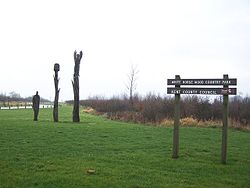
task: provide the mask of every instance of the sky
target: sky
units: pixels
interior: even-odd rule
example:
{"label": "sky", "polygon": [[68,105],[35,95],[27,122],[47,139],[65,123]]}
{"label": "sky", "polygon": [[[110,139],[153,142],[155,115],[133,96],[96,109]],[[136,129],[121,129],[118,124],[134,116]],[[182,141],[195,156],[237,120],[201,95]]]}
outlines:
{"label": "sky", "polygon": [[60,63],[59,82],[60,93],[59,101],[69,100],[73,99],[72,83],[74,67],[74,51],[84,51],[80,66],[80,99],[96,96],[110,97],[128,92],[126,85],[132,65],[138,70],[136,85],[136,92],[144,96],[150,92],[166,96],[167,88],[167,79],[179,75],[183,78],[222,78],[224,74],[228,74],[230,78],[237,78],[237,84],[238,94],[246,96],[250,94],[250,10],[250,0],[177,0],[173,1],[167,0],[128,0],[124,1],[118,0],[28,0],[1,0],[0,6],[0,93],[8,94],[13,91],[20,93],[22,97],[33,96],[37,90],[41,97],[53,100],[55,91],[54,90],[53,69],[54,63]]}

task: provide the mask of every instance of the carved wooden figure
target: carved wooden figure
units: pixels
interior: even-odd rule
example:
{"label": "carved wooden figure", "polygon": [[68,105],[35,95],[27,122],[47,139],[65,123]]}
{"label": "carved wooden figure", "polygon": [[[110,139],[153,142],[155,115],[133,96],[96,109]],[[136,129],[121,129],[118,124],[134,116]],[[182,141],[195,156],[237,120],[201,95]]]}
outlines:
{"label": "carved wooden figure", "polygon": [[54,63],[54,70],[55,74],[54,76],[55,92],[55,97],[54,101],[53,116],[54,122],[58,122],[59,121],[58,118],[58,105],[59,95],[60,89],[58,89],[58,85],[59,81],[58,76],[58,72],[60,69],[60,65],[56,63],[55,65]]}
{"label": "carved wooden figure", "polygon": [[38,91],[36,91],[36,95],[33,96],[32,102],[32,106],[34,113],[34,121],[38,121],[39,108],[40,104],[40,96],[38,95]]}

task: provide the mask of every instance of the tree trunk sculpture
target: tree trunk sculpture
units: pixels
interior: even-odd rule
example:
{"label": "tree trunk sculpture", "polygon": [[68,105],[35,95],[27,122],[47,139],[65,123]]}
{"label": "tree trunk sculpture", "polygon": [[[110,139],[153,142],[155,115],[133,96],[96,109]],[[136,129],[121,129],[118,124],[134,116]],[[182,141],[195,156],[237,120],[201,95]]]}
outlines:
{"label": "tree trunk sculpture", "polygon": [[77,54],[76,50],[74,53],[74,62],[75,60],[74,72],[72,84],[73,86],[74,98],[73,115],[73,122],[80,122],[79,109],[79,75],[80,63],[82,56],[82,52],[81,50],[79,54]]}
{"label": "tree trunk sculpture", "polygon": [[55,91],[55,97],[54,101],[53,116],[54,122],[58,122],[58,107],[59,93],[60,89],[58,89],[58,85],[59,81],[58,76],[58,72],[60,69],[60,65],[56,63],[55,65],[54,63],[54,69],[55,73],[54,77]]}

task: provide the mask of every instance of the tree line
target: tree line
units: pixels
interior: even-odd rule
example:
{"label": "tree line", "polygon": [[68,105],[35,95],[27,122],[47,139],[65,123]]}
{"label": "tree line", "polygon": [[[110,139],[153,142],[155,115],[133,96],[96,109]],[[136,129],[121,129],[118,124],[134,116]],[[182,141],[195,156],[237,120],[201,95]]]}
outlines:
{"label": "tree line", "polygon": [[[18,93],[14,91],[10,92],[9,94],[3,93],[0,94],[0,102],[5,103],[13,101],[18,102],[32,102],[32,97],[34,96],[24,97],[20,97],[22,96]],[[51,102],[48,99],[42,98],[41,97],[41,102]]]}
{"label": "tree line", "polygon": [[[80,103],[81,106],[90,107],[94,109],[100,113],[104,113],[110,118],[120,119],[130,121],[145,123],[149,122],[154,123],[159,123],[166,119],[174,119],[174,97],[166,96],[161,96],[150,93],[144,97],[137,96],[136,94],[133,98],[133,103],[131,103],[131,98],[125,95],[118,97],[113,97],[109,99],[106,99],[102,97],[93,97],[86,100],[81,100]],[[181,102],[181,118],[191,117],[199,121],[222,121],[222,97],[218,97],[213,99],[206,97],[202,97],[195,95],[191,96],[186,96],[182,97]],[[229,111],[229,115],[232,121],[241,125],[242,126],[250,126],[250,98],[248,97],[235,96],[230,98]],[[72,101],[67,101],[67,103],[72,103]]]}

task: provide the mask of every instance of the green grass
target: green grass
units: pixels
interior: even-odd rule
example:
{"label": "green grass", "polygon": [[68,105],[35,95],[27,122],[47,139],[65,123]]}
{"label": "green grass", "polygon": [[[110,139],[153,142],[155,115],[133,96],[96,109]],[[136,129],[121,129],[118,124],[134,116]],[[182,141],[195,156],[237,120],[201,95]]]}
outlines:
{"label": "green grass", "polygon": [[[52,118],[52,109],[41,109],[38,122],[32,122],[33,116],[31,109],[15,110],[0,110],[0,187],[98,187],[250,187],[250,133],[233,130],[229,130],[228,155],[227,165],[220,165],[221,130],[217,128],[180,128],[180,159],[172,159],[172,128],[162,128],[110,121],[103,118],[87,114],[81,114],[81,123],[71,123],[71,107],[62,107],[59,112],[60,123],[53,123]],[[95,169],[96,173],[92,175],[85,172],[89,169]]]}

